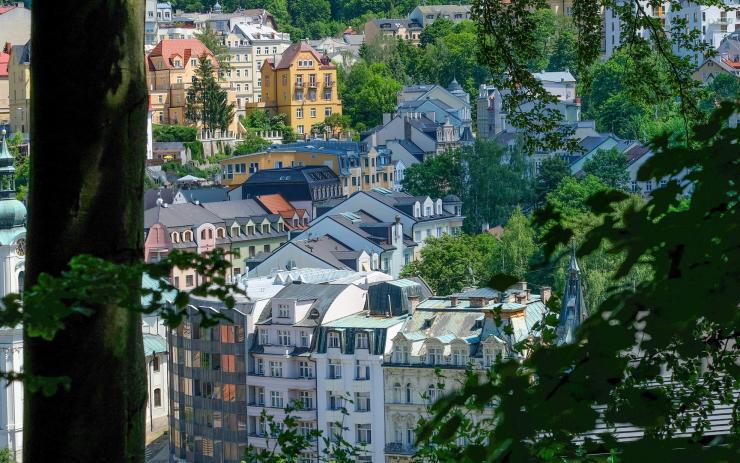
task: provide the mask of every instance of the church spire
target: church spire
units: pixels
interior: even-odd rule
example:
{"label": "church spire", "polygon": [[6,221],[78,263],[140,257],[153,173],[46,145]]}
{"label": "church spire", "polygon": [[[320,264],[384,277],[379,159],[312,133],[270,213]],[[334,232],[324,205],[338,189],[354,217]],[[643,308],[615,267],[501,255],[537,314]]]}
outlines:
{"label": "church spire", "polygon": [[575,245],[573,245],[570,262],[567,270],[566,281],[559,318],[559,325],[557,329],[558,341],[559,344],[567,344],[575,341],[575,332],[580,325],[587,316],[587,310],[584,299],[581,278],[581,272],[576,258]]}
{"label": "church spire", "polygon": [[3,129],[0,133],[2,140],[0,146],[0,199],[13,198],[15,195],[15,174],[14,159],[10,153],[7,144],[6,130]]}

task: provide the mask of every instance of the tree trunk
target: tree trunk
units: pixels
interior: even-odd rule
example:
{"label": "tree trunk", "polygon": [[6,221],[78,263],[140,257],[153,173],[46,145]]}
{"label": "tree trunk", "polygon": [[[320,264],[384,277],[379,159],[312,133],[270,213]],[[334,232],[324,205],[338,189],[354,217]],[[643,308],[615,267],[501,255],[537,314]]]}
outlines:
{"label": "tree trunk", "polygon": [[[32,55],[32,130],[33,156],[31,164],[26,285],[33,285],[42,272],[59,275],[74,255],[86,253],[120,263],[133,263],[142,257],[143,229],[142,196],[146,138],[146,111],[148,103],[143,48],[144,0],[57,0],[38,3],[33,9]],[[69,377],[70,389],[48,397],[25,388],[24,462],[144,462],[146,379],[140,315],[113,305],[97,310],[91,317],[77,316],[64,320],[65,328],[51,341],[25,336],[25,371],[32,375]]]}

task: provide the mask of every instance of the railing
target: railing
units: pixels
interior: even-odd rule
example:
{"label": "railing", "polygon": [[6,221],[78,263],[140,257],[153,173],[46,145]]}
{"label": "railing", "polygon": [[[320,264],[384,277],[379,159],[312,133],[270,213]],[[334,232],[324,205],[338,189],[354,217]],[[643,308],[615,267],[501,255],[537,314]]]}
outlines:
{"label": "railing", "polygon": [[416,453],[415,448],[411,445],[407,445],[400,443],[388,443],[386,445],[385,452],[391,454],[412,455]]}

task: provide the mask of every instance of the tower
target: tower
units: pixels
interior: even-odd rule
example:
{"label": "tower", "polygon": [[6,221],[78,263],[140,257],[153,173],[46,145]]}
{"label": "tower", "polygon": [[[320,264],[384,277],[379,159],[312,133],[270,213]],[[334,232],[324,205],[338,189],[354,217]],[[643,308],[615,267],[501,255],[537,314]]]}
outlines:
{"label": "tower", "polygon": [[558,344],[568,344],[575,341],[575,331],[581,323],[587,316],[587,309],[584,301],[581,281],[580,268],[577,261],[575,253],[575,248],[573,248],[569,265],[567,270],[566,283],[564,290],[559,319],[559,325],[557,329]]}
{"label": "tower", "polygon": [[[19,293],[23,290],[25,258],[26,212],[25,206],[15,198],[15,175],[14,160],[9,151],[5,137],[5,131],[2,131],[0,143],[0,297],[13,293]],[[9,447],[14,458],[20,462],[22,455],[23,405],[22,386],[20,382],[14,382],[8,385],[5,380],[0,380],[0,448]],[[0,328],[0,370],[6,372],[20,372],[22,368],[23,352],[22,327]]]}

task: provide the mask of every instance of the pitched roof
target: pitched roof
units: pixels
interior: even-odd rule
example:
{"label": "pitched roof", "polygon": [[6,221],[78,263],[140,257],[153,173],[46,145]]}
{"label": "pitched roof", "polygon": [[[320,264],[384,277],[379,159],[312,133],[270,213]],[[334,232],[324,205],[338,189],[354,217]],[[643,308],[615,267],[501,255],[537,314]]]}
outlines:
{"label": "pitched roof", "polygon": [[[303,326],[314,326],[319,324],[328,310],[331,306],[336,298],[350,286],[346,284],[308,284],[304,283],[298,284],[293,283],[287,286],[275,295],[275,299],[294,299],[298,301],[314,301],[305,318],[297,322],[296,325]],[[272,311],[267,309],[262,311],[258,323],[265,322],[271,318]],[[311,312],[315,310],[318,312],[318,317],[312,319]]]}
{"label": "pitched roof", "polygon": [[184,196],[187,201],[192,202],[199,201],[197,202],[203,203],[225,201],[229,201],[228,188],[215,187],[213,188],[207,187],[209,188],[197,188],[183,189],[178,192]]}
{"label": "pitched roof", "polygon": [[275,66],[276,69],[285,69],[290,67],[296,59],[299,54],[303,52],[308,52],[312,54],[317,61],[322,64],[321,69],[334,69],[337,67],[323,59],[323,58],[310,44],[303,42],[297,42],[299,43],[294,43],[283,52],[280,61]]}
{"label": "pitched roof", "polygon": [[627,157],[627,162],[629,166],[641,158],[645,155],[651,152],[650,147],[641,144],[637,144],[628,150],[624,153]]}
{"label": "pitched roof", "polygon": [[246,199],[244,200],[238,200],[211,202],[202,204],[204,208],[221,218],[227,220],[232,220],[238,218],[254,217],[266,215],[266,211],[262,208],[258,202],[253,199]]}
{"label": "pitched roof", "polygon": [[[200,57],[203,53],[213,58],[213,53],[202,43],[196,39],[162,39],[151,51],[147,56],[148,65],[150,70],[156,70],[154,63],[151,58],[158,57],[164,58],[164,64],[165,68],[170,69],[174,68],[174,64],[173,59],[176,55],[182,57],[184,63],[188,62],[191,57]],[[218,65],[215,59],[212,59],[212,63],[216,68]]]}
{"label": "pitched roof", "polygon": [[157,199],[161,197],[163,203],[168,204],[172,204],[175,194],[175,190],[171,188],[159,188],[155,189],[149,189],[145,190],[144,195],[144,210],[146,210],[155,207],[157,204]]}
{"label": "pitched roof", "polygon": [[161,223],[167,227],[196,227],[205,223],[218,224],[223,224],[224,221],[218,216],[198,205],[187,203],[183,204],[175,204],[164,207],[156,207],[146,210],[144,216],[145,228],[149,228],[156,223]]}

